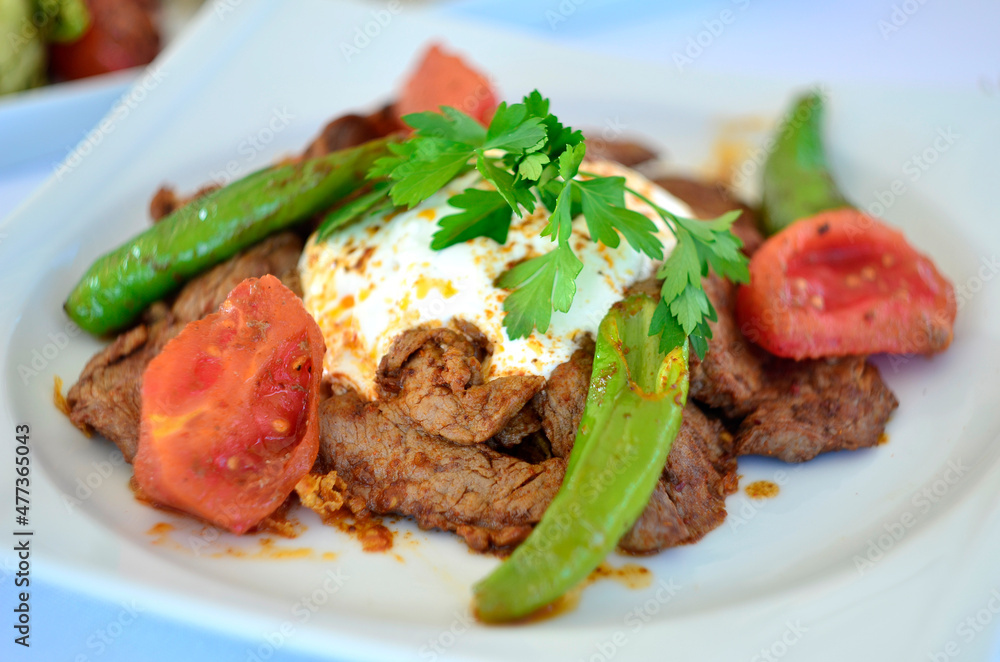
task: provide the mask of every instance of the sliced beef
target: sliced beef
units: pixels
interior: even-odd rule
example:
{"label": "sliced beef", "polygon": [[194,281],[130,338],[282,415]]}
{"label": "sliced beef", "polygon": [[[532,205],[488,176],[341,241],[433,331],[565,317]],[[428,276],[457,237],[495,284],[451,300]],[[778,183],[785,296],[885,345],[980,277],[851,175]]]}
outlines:
{"label": "sliced beef", "polygon": [[141,323],[120,335],[90,360],[67,396],[71,421],[81,429],[98,432],[116,444],[130,463],[137,448],[141,407],[141,382],[146,366],[187,323],[213,312],[219,307],[233,287],[246,278],[272,274],[281,275],[294,270],[302,248],[301,241],[293,234],[282,234],[271,238],[221,264],[187,284],[170,307],[163,303],[154,304],[147,310]]}
{"label": "sliced beef", "polygon": [[427,433],[460,444],[481,444],[500,433],[544,385],[546,380],[539,376],[509,376],[482,382],[481,365],[485,350],[464,334],[448,328],[439,327],[427,329],[411,329],[399,335],[380,363],[376,381],[380,401],[387,416],[400,426],[414,424]]}
{"label": "sliced beef", "polygon": [[393,113],[391,105],[366,116],[351,114],[338,117],[328,123],[303,153],[303,158],[307,159],[320,157],[335,151],[357,146],[369,141],[385,136],[401,129]]}
{"label": "sliced beef", "polygon": [[722,523],[726,517],[725,497],[736,490],[736,464],[732,449],[733,437],[727,434],[719,420],[706,415],[697,405],[689,402],[685,408],[681,427],[671,449],[663,474],[647,506],[631,529],[619,542],[619,548],[629,553],[640,554],[652,553],[673,546],[695,542]]}
{"label": "sliced beef", "polygon": [[149,212],[154,223],[159,221],[177,209],[219,188],[218,184],[209,184],[200,189],[192,195],[187,197],[178,195],[172,187],[166,186],[161,186],[150,201]]}
{"label": "sliced beef", "polygon": [[709,341],[709,348],[703,361],[692,353],[690,360],[690,391],[691,397],[708,406],[722,410],[728,418],[742,417],[753,410],[759,393],[765,382],[763,367],[764,353],[752,345],[740,331],[734,313],[736,288],[733,284],[712,274],[703,280],[703,286],[718,315],[718,321],[710,324],[713,336]]}
{"label": "sliced beef", "polygon": [[297,272],[297,263],[302,251],[302,241],[293,233],[282,233],[269,238],[222,263],[194,279],[181,289],[174,301],[172,310],[179,323],[184,324],[203,317],[217,310],[234,287],[247,278],[258,277],[269,274],[277,276],[288,286],[287,280]]}
{"label": "sliced beef", "polygon": [[328,398],[320,407],[321,433],[320,460],[327,470],[334,471],[345,481],[348,498],[344,501],[356,515],[364,509],[376,514],[396,514],[412,516],[422,528],[436,528],[453,531],[464,538],[471,548],[478,551],[511,546],[523,540],[539,520],[560,486],[565,469],[565,460],[554,458],[535,465],[498,452],[483,444],[463,446],[432,437],[415,426],[400,426],[393,422],[378,402],[366,402],[352,392]]}
{"label": "sliced beef", "polygon": [[735,198],[723,183],[710,184],[682,177],[662,177],[655,180],[657,184],[687,204],[698,218],[707,219],[715,218],[730,210],[739,209],[742,213],[732,226],[733,232],[744,242],[744,251],[751,256],[764,240],[757,227],[757,218],[753,210]]}
{"label": "sliced beef", "polygon": [[499,436],[487,442],[490,448],[532,464],[537,464],[554,457],[547,439],[540,430],[531,433],[522,438],[519,442],[511,446],[503,446],[499,440]]}
{"label": "sliced beef", "polygon": [[88,433],[96,431],[116,444],[127,461],[131,462],[137,448],[141,410],[141,379],[147,365],[181,329],[165,304],[157,304],[148,311],[144,322],[118,336],[112,343],[92,357],[67,395],[71,422]]}
{"label": "sliced beef", "polygon": [[365,117],[353,114],[349,114],[337,118],[327,124],[321,132],[307,148],[302,157],[307,159],[319,157],[335,151],[359,145],[380,137],[376,127]]}
{"label": "sliced beef", "polygon": [[650,554],[682,543],[689,538],[690,534],[670,495],[667,480],[661,477],[658,481],[647,505],[629,531],[619,540],[618,547],[621,551],[631,554]]}
{"label": "sliced beef", "polygon": [[766,455],[792,462],[806,461],[823,452],[851,450],[876,444],[891,413],[899,403],[881,379],[877,369],[860,356],[834,360],[794,361],[775,357],[752,345],[738,329],[734,311],[735,286],[714,276],[702,282],[718,316],[718,321],[710,324],[713,334],[705,360],[691,359],[691,397],[707,406],[718,409],[736,422],[740,420],[736,443],[738,454]]}
{"label": "sliced beef", "polygon": [[588,338],[584,345],[574,353],[569,361],[556,367],[543,389],[535,397],[533,404],[541,419],[542,426],[550,445],[552,454],[557,457],[568,457],[573,445],[585,405],[593,364],[594,342]]}
{"label": "sliced beef", "polygon": [[494,441],[503,448],[512,448],[520,444],[526,437],[542,430],[542,420],[532,406],[524,406],[519,412],[512,417],[504,428],[495,436]]}
{"label": "sliced beef", "polygon": [[757,399],[758,405],[740,424],[736,440],[739,455],[762,455],[775,457],[787,462],[801,462],[809,460],[821,453],[842,450],[852,450],[876,445],[892,412],[898,405],[897,399],[881,379],[877,369],[860,356],[834,360],[818,360],[798,363],[776,359],[768,368],[768,387]]}
{"label": "sliced beef", "polygon": [[728,437],[730,444],[725,444],[726,433],[720,421],[704,414],[698,406],[689,403],[684,412],[684,421],[669,455],[665,472],[669,493],[689,533],[684,543],[695,542],[722,523],[726,516],[725,497],[736,490],[736,464],[732,451],[732,436]]}

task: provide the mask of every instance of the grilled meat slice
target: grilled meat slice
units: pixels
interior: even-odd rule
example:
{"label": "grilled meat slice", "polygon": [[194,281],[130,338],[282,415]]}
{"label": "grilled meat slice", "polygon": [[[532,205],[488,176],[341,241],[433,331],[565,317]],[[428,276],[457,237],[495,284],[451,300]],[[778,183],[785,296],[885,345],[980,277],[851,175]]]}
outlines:
{"label": "grilled meat slice", "polygon": [[898,406],[898,401],[881,379],[877,369],[861,357],[797,361],[775,357],[752,345],[737,328],[734,311],[735,286],[713,275],[704,280],[705,289],[718,314],[718,321],[711,324],[713,334],[705,360],[691,359],[691,397],[705,405],[718,409],[739,424],[736,445],[738,455],[765,455],[791,462],[807,461],[820,453],[869,447],[876,444],[892,411]]}
{"label": "grilled meat slice", "polygon": [[891,413],[898,405],[897,399],[881,379],[878,370],[862,357],[848,357],[843,359],[798,362],[776,359],[768,368],[767,388],[756,398],[757,406],[740,424],[736,439],[738,454],[772,456],[787,462],[801,462],[809,460],[821,453],[870,447],[877,444]]}
{"label": "grilled meat slice", "polygon": [[499,434],[545,384],[544,378],[537,376],[513,376],[497,378],[484,383],[480,369],[486,350],[464,334],[447,328],[411,329],[399,335],[380,363],[376,381],[380,401],[387,416],[396,424],[405,427],[416,425],[427,433],[461,445],[482,443]]}
{"label": "grilled meat slice", "polygon": [[141,411],[141,379],[147,365],[179,331],[181,327],[165,305],[160,303],[153,305],[146,313],[144,322],[121,334],[110,344],[92,357],[67,395],[71,422],[89,434],[96,431],[116,444],[127,461],[131,462],[137,449]]}
{"label": "grilled meat slice", "polygon": [[386,415],[385,407],[377,401],[365,402],[354,391],[331,397],[321,405],[321,466],[344,480],[348,497],[345,502],[357,516],[366,509],[374,514],[398,514],[412,516],[421,527],[453,531],[465,539],[471,548],[478,551],[512,546],[523,540],[539,520],[560,486],[566,463],[560,457],[532,464],[498,452],[484,444],[459,445],[428,435],[416,425],[398,425]]}
{"label": "grilled meat slice", "polygon": [[542,422],[542,427],[549,442],[553,455],[557,457],[568,457],[573,445],[585,405],[593,364],[594,342],[589,339],[574,353],[569,361],[556,367],[542,390],[535,396],[533,404]]}
{"label": "grilled meat slice", "polygon": [[736,490],[736,466],[732,446],[733,438],[724,429],[720,421],[703,413],[696,404],[689,402],[685,408],[681,427],[670,451],[664,471],[647,506],[631,529],[619,542],[619,548],[629,553],[640,554],[652,553],[673,546],[695,542],[722,523],[726,517],[725,498]]}
{"label": "grilled meat slice", "polygon": [[658,481],[647,505],[629,531],[619,540],[618,549],[629,554],[651,554],[666,548],[682,544],[690,537],[690,533],[670,495],[668,481],[662,476]]}
{"label": "grilled meat slice", "polygon": [[647,145],[628,139],[606,140],[595,131],[585,131],[588,159],[604,159],[614,161],[628,167],[633,167],[657,158],[657,153]]}
{"label": "grilled meat slice", "polygon": [[396,119],[391,104],[366,116],[351,114],[338,117],[326,124],[320,133],[310,144],[303,153],[302,158],[308,159],[321,157],[332,152],[357,146],[369,141],[388,135],[403,128]]}
{"label": "grilled meat slice", "polygon": [[524,406],[516,415],[512,417],[505,427],[494,437],[493,441],[502,448],[508,449],[517,446],[526,438],[542,430],[542,421],[532,406]]}
{"label": "grilled meat slice", "polygon": [[733,284],[713,274],[703,280],[703,286],[718,315],[718,320],[710,325],[713,337],[709,341],[709,348],[704,360],[700,360],[693,352],[690,357],[690,393],[692,398],[712,408],[719,409],[729,418],[740,418],[755,408],[758,395],[766,380],[763,365],[765,360],[764,353],[749,342],[738,327],[734,312],[736,288]]}

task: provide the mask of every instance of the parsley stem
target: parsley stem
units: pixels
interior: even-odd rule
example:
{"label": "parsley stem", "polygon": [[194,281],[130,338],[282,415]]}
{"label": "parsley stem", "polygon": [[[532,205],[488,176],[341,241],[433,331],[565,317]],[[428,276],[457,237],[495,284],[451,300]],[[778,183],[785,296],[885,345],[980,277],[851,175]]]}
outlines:
{"label": "parsley stem", "polygon": [[[675,215],[656,204],[649,198],[630,187],[625,186],[625,191],[633,195],[652,207],[664,222],[676,239],[678,237],[675,225]],[[580,170],[579,174],[586,177],[595,178],[600,178],[603,176],[593,173]]]}
{"label": "parsley stem", "polygon": [[679,237],[675,226],[676,220],[675,215],[659,206],[650,199],[630,187],[626,186],[625,190],[644,202],[654,209],[664,222],[675,238]]}

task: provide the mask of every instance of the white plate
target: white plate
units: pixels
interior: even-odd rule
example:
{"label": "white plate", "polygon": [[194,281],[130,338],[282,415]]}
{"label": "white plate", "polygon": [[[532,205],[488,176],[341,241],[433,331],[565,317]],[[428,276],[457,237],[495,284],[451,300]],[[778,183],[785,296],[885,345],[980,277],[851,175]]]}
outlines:
{"label": "white plate", "polygon": [[[0,396],[8,458],[16,421],[33,427],[32,517],[37,569],[73,586],[114,598],[138,591],[164,613],[251,637],[265,654],[273,644],[346,657],[511,659],[546,655],[572,659],[752,659],[763,651],[783,659],[925,659],[947,649],[980,660],[995,642],[991,592],[1000,587],[1000,569],[991,556],[1000,544],[998,409],[1000,291],[994,274],[1000,238],[990,187],[1000,134],[988,99],[908,89],[832,87],[828,135],[838,176],[850,196],[865,207],[896,185],[908,189],[883,211],[966,292],[952,349],[933,360],[878,361],[902,405],[889,426],[890,444],[861,452],[830,455],[798,467],[760,459],[741,459],[742,482],[767,478],[783,483],[777,499],[754,503],[739,494],[729,497],[729,521],[697,544],[640,560],[656,575],[652,587],[638,592],[607,582],[588,588],[578,609],[560,618],[522,627],[484,628],[469,622],[469,586],[497,563],[494,558],[471,555],[454,536],[419,531],[403,522],[395,555],[363,554],[355,541],[302,513],[308,532],[278,547],[311,549],[311,558],[275,561],[211,554],[230,547],[259,552],[260,541],[229,536],[196,546],[200,527],[135,503],[127,487],[128,474],[106,443],[87,440],[51,408],[52,376],[61,375],[69,385],[100,342],[81,335],[64,340],[63,297],[92,259],[145,227],[147,198],[164,180],[190,191],[228,168],[243,174],[304,145],[326,119],[344,110],[372,108],[385,99],[429,37],[443,37],[493,74],[508,99],[537,87],[553,99],[555,112],[576,125],[619,126],[668,146],[672,162],[696,167],[707,162],[720,127],[739,116],[777,118],[797,82],[707,78],[558,49],[521,38],[407,14],[378,16],[379,7],[246,1],[208,6],[190,31],[161,59],[142,99],[92,146],[0,227],[0,335],[7,345]],[[146,531],[163,520],[175,524],[169,543],[157,545]],[[348,61],[342,44],[355,45],[356,28],[376,35]],[[0,494],[13,494],[13,471],[0,471]],[[913,157],[922,155],[934,165],[914,172]],[[980,617],[980,633],[960,621]],[[858,561],[869,553],[875,562],[858,570]],[[937,138],[950,129],[952,144]],[[322,603],[314,613],[303,601]]]}

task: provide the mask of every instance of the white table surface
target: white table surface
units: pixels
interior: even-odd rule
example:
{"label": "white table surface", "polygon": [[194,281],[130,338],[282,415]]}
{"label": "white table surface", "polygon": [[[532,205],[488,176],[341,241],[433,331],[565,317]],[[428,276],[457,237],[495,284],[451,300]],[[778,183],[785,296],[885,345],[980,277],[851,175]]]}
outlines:
{"label": "white table surface", "polygon": [[[795,81],[861,82],[971,90],[995,98],[1000,122],[1000,4],[994,0],[843,0],[837,3],[810,3],[787,0],[676,0],[463,0],[426,7],[425,11],[483,22],[572,46],[663,63],[683,71],[762,75]],[[115,604],[61,587],[37,570],[32,578],[32,647],[28,651],[12,644],[9,631],[0,638],[0,659],[95,661],[253,660],[252,652],[260,642],[241,640],[160,617],[140,604],[133,617],[130,606]],[[0,100],[0,219],[28,198],[84,134],[97,122],[126,88],[132,74],[123,74],[104,81],[81,83]],[[0,613],[11,614],[13,592],[10,572],[0,567]],[[51,109],[73,107],[72,122],[53,125]],[[270,659],[303,662],[317,658],[283,651]]]}

